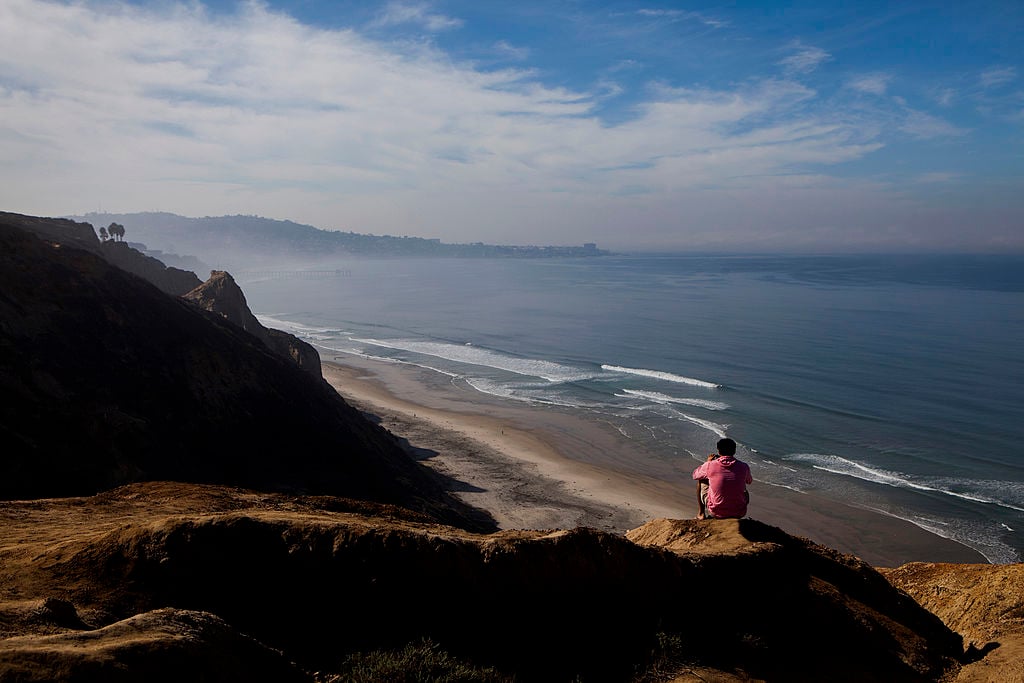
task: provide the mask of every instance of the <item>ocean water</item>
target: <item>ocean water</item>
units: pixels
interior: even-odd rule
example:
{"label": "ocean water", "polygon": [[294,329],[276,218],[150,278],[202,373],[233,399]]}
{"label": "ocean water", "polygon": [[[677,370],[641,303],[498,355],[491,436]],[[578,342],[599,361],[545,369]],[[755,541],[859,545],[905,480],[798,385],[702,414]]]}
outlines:
{"label": "ocean water", "polygon": [[974,548],[995,564],[1021,561],[1024,547],[1024,256],[626,256],[570,260],[346,260],[315,272],[241,273],[237,276],[251,307],[265,324],[292,332],[318,346],[324,359],[350,354],[423,365],[486,394],[575,412],[610,423],[651,457],[688,471],[725,435],[735,438],[757,481],[823,495],[900,518]]}

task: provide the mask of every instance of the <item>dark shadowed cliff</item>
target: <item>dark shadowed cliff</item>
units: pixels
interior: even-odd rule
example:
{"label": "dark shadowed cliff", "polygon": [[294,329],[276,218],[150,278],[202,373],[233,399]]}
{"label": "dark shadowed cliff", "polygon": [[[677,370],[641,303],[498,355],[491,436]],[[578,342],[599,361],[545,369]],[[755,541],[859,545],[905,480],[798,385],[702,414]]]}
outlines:
{"label": "dark shadowed cliff", "polygon": [[145,255],[123,242],[110,240],[101,242],[90,224],[69,220],[28,216],[0,211],[0,224],[32,233],[47,241],[81,249],[101,256],[110,263],[123,270],[144,278],[165,292],[174,295],[181,295],[198,286],[201,282],[194,272],[167,266],[156,259]]}
{"label": "dark shadowed cliff", "polygon": [[[410,461],[392,435],[366,420],[328,385],[224,318],[205,312],[108,263],[95,252],[78,248],[73,238],[48,242],[18,227],[26,218],[0,214],[0,389],[5,397],[0,433],[5,446],[0,465],[0,497],[13,498],[89,494],[127,482],[154,479],[225,483],[349,496],[396,503],[438,514],[440,519],[462,524],[479,517],[445,494],[426,469]],[[74,234],[75,224],[60,220],[51,227]]]}

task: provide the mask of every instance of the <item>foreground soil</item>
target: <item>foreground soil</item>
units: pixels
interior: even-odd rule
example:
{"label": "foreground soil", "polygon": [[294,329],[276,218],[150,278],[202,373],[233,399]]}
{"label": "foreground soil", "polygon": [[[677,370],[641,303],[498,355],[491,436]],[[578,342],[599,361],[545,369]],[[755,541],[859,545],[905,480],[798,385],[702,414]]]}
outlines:
{"label": "foreground soil", "polygon": [[[209,485],[156,482],[129,485],[94,497],[0,502],[0,681],[165,681],[191,679],[200,671],[205,680],[325,681],[353,653],[392,649],[429,637],[459,658],[516,675],[518,681],[635,681],[657,670],[657,680],[876,681],[1009,680],[1020,671],[1012,655],[1021,634],[1019,578],[1012,567],[911,565],[887,572],[896,584],[913,589],[916,581],[945,587],[927,610],[866,563],[752,520],[709,521],[656,519],[623,535],[590,529],[514,531],[479,534],[437,524],[401,508],[326,496],[302,497]],[[704,613],[723,607],[743,616],[708,638]],[[974,644],[967,655],[960,632]]]}
{"label": "foreground soil", "polygon": [[962,668],[956,683],[1011,682],[1024,683],[1024,564],[1001,565],[932,563],[910,563],[898,568],[882,570],[884,575],[895,585],[908,593],[927,609],[939,616],[949,627],[962,635],[965,643],[980,659]]}

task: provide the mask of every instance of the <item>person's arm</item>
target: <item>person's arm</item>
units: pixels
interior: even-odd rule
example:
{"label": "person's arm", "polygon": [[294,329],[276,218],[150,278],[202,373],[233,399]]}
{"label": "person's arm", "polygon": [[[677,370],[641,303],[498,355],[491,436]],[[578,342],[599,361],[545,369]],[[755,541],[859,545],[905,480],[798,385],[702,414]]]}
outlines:
{"label": "person's arm", "polygon": [[704,502],[701,496],[701,486],[702,482],[707,480],[707,474],[708,464],[714,460],[716,454],[709,454],[707,461],[696,468],[692,474],[692,478],[697,482],[696,487],[696,491],[698,510],[697,519],[706,519],[706,511],[704,506]]}
{"label": "person's arm", "polygon": [[695,480],[706,479],[707,477],[706,469],[707,469],[706,463],[699,466],[693,470],[692,474],[692,478]]}

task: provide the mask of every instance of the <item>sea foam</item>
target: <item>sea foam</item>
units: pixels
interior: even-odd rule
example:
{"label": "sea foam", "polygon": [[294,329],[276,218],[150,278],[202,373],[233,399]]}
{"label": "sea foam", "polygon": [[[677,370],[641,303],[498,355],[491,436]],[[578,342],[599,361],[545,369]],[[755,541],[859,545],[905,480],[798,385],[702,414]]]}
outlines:
{"label": "sea foam", "polygon": [[318,339],[327,339],[336,337],[345,334],[343,330],[336,328],[315,327],[262,314],[254,314],[257,320],[266,327],[286,331],[301,337],[310,337]]}
{"label": "sea foam", "polygon": [[719,388],[720,385],[702,380],[660,371],[634,368],[603,364],[601,368],[606,371],[626,374],[630,374],[644,377],[708,388]]}
{"label": "sea foam", "polygon": [[638,390],[624,389],[622,394],[615,394],[619,397],[633,397],[651,400],[657,403],[669,403],[682,404],[705,408],[709,410],[724,410],[729,408],[728,404],[721,402],[704,399],[675,397],[657,392],[642,391]]}
{"label": "sea foam", "polygon": [[884,485],[938,493],[974,502],[993,505],[1024,512],[1024,484],[1012,482],[950,478],[946,477],[916,476],[866,466],[858,462],[834,455],[807,453],[798,453],[784,457],[789,461],[806,462],[816,469]]}
{"label": "sea foam", "polygon": [[543,360],[518,357],[473,345],[401,339],[382,340],[369,338],[352,338],[353,341],[381,347],[427,355],[458,363],[493,368],[531,377],[537,377],[552,383],[578,381],[593,377],[594,373],[581,368]]}
{"label": "sea foam", "polygon": [[704,428],[714,433],[720,438],[726,438],[726,425],[719,424],[711,421],[702,419],[673,409],[669,409],[672,414],[677,418],[683,420],[688,421]]}

